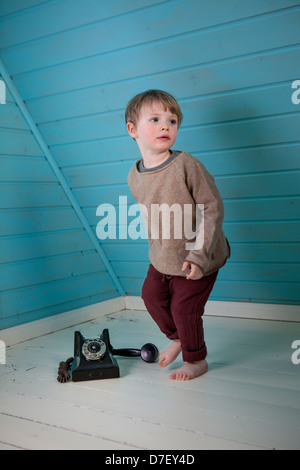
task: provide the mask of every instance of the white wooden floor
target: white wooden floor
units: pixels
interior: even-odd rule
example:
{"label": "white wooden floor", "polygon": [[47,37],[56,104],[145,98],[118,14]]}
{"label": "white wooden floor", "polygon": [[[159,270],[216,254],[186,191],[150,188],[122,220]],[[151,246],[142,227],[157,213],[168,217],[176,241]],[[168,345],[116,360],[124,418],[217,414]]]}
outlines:
{"label": "white wooden floor", "polygon": [[141,347],[144,343],[153,342],[162,350],[168,343],[146,312],[126,310],[12,346],[7,350],[6,365],[0,365],[0,449],[75,449],[136,450],[140,449],[161,450],[230,449],[300,449],[300,367],[291,362],[293,340],[300,339],[300,324],[205,316],[206,337],[209,353],[209,372],[204,376],[189,382],[175,382],[168,379],[171,369],[182,364],[180,360],[166,369],[159,368],[158,364],[146,364],[139,358],[117,358],[122,373],[120,379],[61,384],[56,381],[58,363],[73,355],[73,332],[78,328],[86,338],[95,337],[108,327],[113,347]]}

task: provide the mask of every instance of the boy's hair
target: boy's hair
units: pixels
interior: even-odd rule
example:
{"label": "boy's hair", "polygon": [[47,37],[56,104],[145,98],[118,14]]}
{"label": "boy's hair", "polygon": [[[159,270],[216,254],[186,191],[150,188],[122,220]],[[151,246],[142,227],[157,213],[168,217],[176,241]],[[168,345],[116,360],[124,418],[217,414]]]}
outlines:
{"label": "boy's hair", "polygon": [[182,122],[183,116],[179,104],[173,96],[163,91],[159,90],[152,89],[137,95],[131,99],[126,108],[125,114],[125,118],[126,124],[131,121],[135,126],[137,123],[142,106],[146,104],[151,104],[154,102],[158,102],[166,106],[167,109],[173,114],[177,116],[178,122],[178,128]]}

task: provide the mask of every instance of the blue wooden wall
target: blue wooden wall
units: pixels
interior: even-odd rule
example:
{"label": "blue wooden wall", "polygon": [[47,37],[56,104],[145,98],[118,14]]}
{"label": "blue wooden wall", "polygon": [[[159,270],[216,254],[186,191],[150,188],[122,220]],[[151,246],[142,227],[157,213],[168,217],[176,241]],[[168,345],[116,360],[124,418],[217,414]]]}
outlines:
{"label": "blue wooden wall", "polygon": [[[177,97],[185,115],[176,145],[200,159],[214,176],[225,203],[225,230],[232,246],[232,258],[220,275],[211,299],[224,300],[299,304],[299,232],[300,92],[298,97],[296,80],[300,80],[300,2],[291,0],[113,0],[0,0],[0,55],[3,80],[6,75],[7,103],[0,105],[0,208],[1,328],[7,327],[127,293],[139,296],[148,263],[148,246],[145,240],[98,240],[103,254],[102,259],[86,226],[95,234],[98,220],[96,208],[105,202],[118,206],[119,196],[128,196],[128,204],[133,203],[126,183],[127,173],[139,154],[135,144],[127,135],[123,117],[126,104],[133,95],[148,88],[164,89]],[[75,199],[82,215],[74,208],[70,194]],[[14,87],[21,101],[8,91]],[[60,175],[53,171],[52,158]],[[46,148],[41,147],[39,137],[44,141]]]}

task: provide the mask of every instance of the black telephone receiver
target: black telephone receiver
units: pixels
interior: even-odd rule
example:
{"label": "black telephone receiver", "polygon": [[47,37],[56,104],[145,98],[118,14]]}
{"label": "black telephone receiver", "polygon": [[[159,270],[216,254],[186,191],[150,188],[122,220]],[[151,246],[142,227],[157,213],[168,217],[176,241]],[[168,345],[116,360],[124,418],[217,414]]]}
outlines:
{"label": "black telephone receiver", "polygon": [[157,358],[159,353],[157,348],[154,344],[150,343],[146,343],[141,349],[112,349],[112,354],[114,355],[126,357],[135,357],[139,356],[146,362],[151,363],[155,362]]}
{"label": "black telephone receiver", "polygon": [[150,363],[155,362],[158,356],[159,352],[157,348],[154,344],[150,343],[145,344],[141,349],[114,349],[110,342],[109,333],[108,329],[104,329],[100,337],[93,339],[85,339],[79,331],[75,331],[74,342],[74,358],[70,358],[65,362],[61,362],[58,372],[58,382],[66,382],[70,379],[69,368],[72,362],[72,379],[74,382],[92,380],[114,378],[120,377],[120,369],[114,356],[133,357],[140,357],[146,362]]}

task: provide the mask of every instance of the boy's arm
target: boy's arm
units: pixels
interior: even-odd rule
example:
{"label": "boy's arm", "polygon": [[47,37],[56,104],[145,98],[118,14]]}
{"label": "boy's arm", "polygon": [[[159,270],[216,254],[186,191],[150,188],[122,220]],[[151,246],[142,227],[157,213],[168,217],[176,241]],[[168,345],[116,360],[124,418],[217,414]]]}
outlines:
{"label": "boy's arm", "polygon": [[[188,169],[186,177],[187,185],[196,204],[202,204],[204,219],[204,236],[201,244],[202,248],[190,250],[187,256],[183,267],[187,267],[185,263],[189,263],[191,270],[189,279],[200,279],[209,269],[212,255],[222,231],[222,226],[224,215],[224,207],[222,199],[218,190],[215,184],[214,179],[200,162],[194,159],[191,163],[191,168]],[[200,231],[200,227],[196,227],[196,231]]]}

